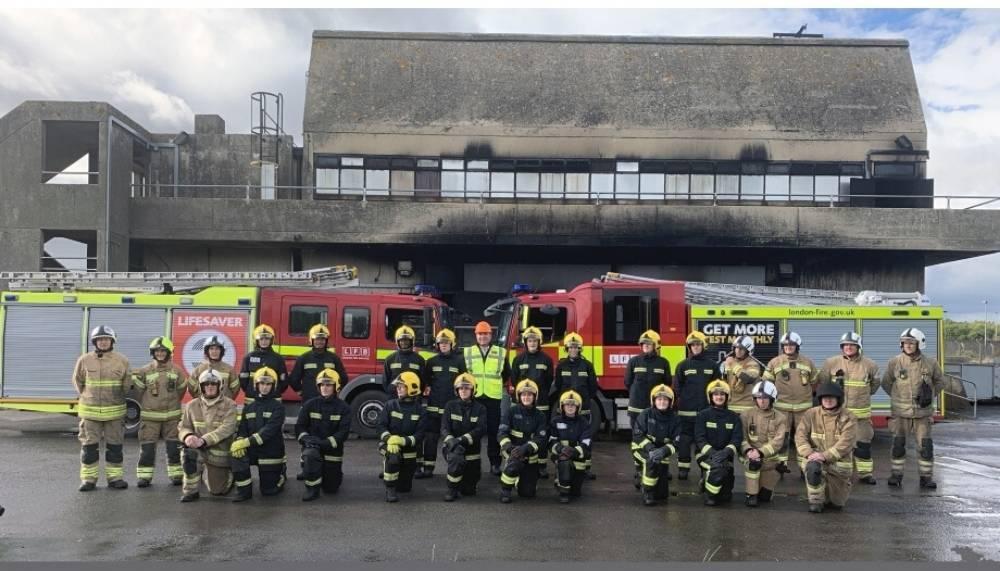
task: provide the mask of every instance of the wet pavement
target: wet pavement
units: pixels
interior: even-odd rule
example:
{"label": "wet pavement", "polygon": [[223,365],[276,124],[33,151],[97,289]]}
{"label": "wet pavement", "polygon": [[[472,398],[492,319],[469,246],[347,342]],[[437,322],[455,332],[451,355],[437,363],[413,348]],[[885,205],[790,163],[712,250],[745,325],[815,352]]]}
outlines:
{"label": "wet pavement", "polygon": [[[240,560],[244,559],[381,561],[556,560],[716,560],[920,560],[963,561],[1000,560],[1000,407],[981,407],[979,420],[934,425],[937,491],[920,492],[912,441],[902,491],[886,487],[890,436],[879,430],[874,444],[878,486],[857,485],[844,512],[807,513],[804,485],[795,474],[785,476],[772,503],[751,511],[740,503],[707,509],[695,493],[696,481],[672,482],[674,495],[666,505],[644,508],[631,483],[631,463],[626,442],[605,440],[595,444],[595,469],[598,479],[585,485],[583,499],[570,505],[558,505],[551,480],[539,482],[539,498],[502,505],[497,500],[498,481],[485,474],[478,495],[449,504],[440,500],[446,487],[441,459],[434,479],[414,481],[414,489],[397,504],[385,504],[378,474],[380,463],[373,441],[351,440],[346,449],[345,482],[339,494],[307,504],[300,501],[303,485],[293,479],[283,495],[239,504],[204,494],[198,503],[179,504],[179,488],[167,484],[161,457],[153,487],[135,488],[134,467],[139,445],[131,438],[126,445],[128,491],[100,488],[87,494],[76,492],[79,451],[72,418],[0,410],[0,502],[7,510],[0,520],[0,560]],[[742,475],[737,469],[736,498],[742,498]],[[299,451],[295,442],[287,441],[290,458]],[[290,475],[297,473],[297,460],[289,466]]]}

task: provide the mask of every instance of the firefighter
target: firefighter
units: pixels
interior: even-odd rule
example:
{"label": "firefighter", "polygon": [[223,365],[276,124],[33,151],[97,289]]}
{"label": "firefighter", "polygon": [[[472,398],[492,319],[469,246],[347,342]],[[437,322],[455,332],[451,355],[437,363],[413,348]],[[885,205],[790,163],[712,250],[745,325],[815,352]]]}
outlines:
{"label": "firefighter", "polygon": [[232,489],[233,479],[230,462],[230,451],[237,424],[237,404],[223,393],[223,380],[218,372],[212,369],[206,369],[198,376],[199,396],[186,404],[179,427],[179,436],[184,446],[182,453],[182,464],[184,473],[181,502],[193,502],[200,498],[200,484],[204,480],[209,493],[219,496],[225,495]]}
{"label": "firefighter", "polygon": [[536,382],[528,378],[523,378],[515,388],[516,403],[512,404],[499,428],[499,443],[504,461],[501,477],[501,488],[500,499],[501,503],[510,503],[512,499],[512,491],[516,486],[518,496],[524,498],[535,497],[540,465],[544,464],[545,447],[548,440],[548,415],[535,405],[541,391]]}
{"label": "firefighter", "polygon": [[481,476],[481,440],[486,431],[486,406],[475,400],[476,380],[470,373],[463,373],[454,380],[454,392],[458,398],[448,402],[442,413],[440,430],[443,437],[443,455],[447,463],[448,489],[443,501],[450,502],[461,497],[475,495],[477,486]]}
{"label": "firefighter", "polygon": [[419,399],[421,392],[419,375],[412,371],[404,371],[390,384],[395,390],[396,398],[387,401],[378,419],[378,428],[380,435],[378,449],[384,460],[383,467],[383,478],[386,489],[385,500],[391,503],[398,502],[398,492],[410,492],[417,462],[417,443],[421,441],[426,428],[427,418],[424,408]]}
{"label": "firefighter", "polygon": [[675,371],[674,385],[679,402],[677,408],[681,423],[681,433],[678,445],[678,480],[687,480],[691,466],[691,449],[694,444],[694,430],[696,414],[709,406],[706,390],[708,384],[717,374],[716,362],[706,353],[707,337],[699,331],[694,331],[687,336],[686,343],[688,357],[679,363]]}
{"label": "firefighter", "polygon": [[[581,399],[579,415],[587,422],[591,422],[590,402],[597,396],[598,390],[597,377],[593,366],[589,360],[582,356],[583,340],[581,335],[571,331],[564,338],[563,342],[568,356],[560,360],[556,367],[554,382],[554,389],[556,393],[561,395],[568,391],[572,391],[578,394]],[[586,466],[586,478],[591,480],[595,479],[592,469],[592,462],[588,454],[585,460]]]}
{"label": "firefighter", "polygon": [[138,488],[149,487],[154,474],[157,441],[162,438],[165,443],[167,462],[167,476],[173,485],[181,485],[183,474],[180,457],[180,442],[178,436],[178,423],[182,415],[181,402],[187,392],[187,384],[184,371],[171,360],[174,346],[170,339],[162,336],[153,339],[148,348],[153,361],[132,373],[132,383],[137,391],[141,409],[141,424],[139,433],[140,451],[136,474]]}
{"label": "firefighter", "polygon": [[667,384],[658,384],[650,390],[649,396],[652,406],[643,410],[632,424],[632,441],[634,445],[633,458],[640,464],[642,476],[643,502],[645,506],[655,506],[659,500],[666,501],[669,497],[669,479],[663,476],[668,473],[670,457],[675,454],[681,431],[680,420],[673,409],[674,392]]}
{"label": "firefighter", "polygon": [[418,479],[431,478],[435,467],[442,422],[442,411],[455,394],[454,383],[457,377],[466,372],[466,364],[463,356],[455,351],[456,343],[456,336],[450,329],[443,329],[436,335],[436,346],[439,353],[426,361],[423,378],[428,384],[425,390],[425,399],[428,422],[422,445],[421,455],[418,459],[418,469],[414,477]]}
{"label": "firefighter", "polygon": [[[322,370],[331,369],[336,371],[341,383],[345,383],[349,377],[341,360],[329,347],[330,332],[327,326],[322,324],[315,324],[308,332],[311,350],[299,356],[287,378],[288,384],[301,397],[301,402],[305,403],[319,395],[318,386],[316,380]],[[300,471],[296,478],[300,481],[304,479],[304,466],[300,464]]]}
{"label": "firefighter", "polygon": [[[553,381],[554,364],[550,356],[542,350],[543,335],[541,330],[534,326],[530,326],[524,330],[522,337],[525,350],[517,355],[511,365],[512,372],[521,382],[525,379],[531,379],[537,388],[537,394],[534,401],[534,408],[543,414],[547,426],[550,413],[551,392]],[[537,465],[539,469],[538,478],[548,479],[546,464],[543,460]]]}
{"label": "firefighter", "polygon": [[845,406],[857,419],[857,441],[854,453],[854,459],[860,482],[872,485],[876,484],[871,444],[874,436],[874,431],[871,420],[871,397],[879,388],[878,366],[870,359],[862,355],[862,337],[854,331],[843,334],[840,341],[841,354],[827,359],[820,370],[818,377],[820,383],[833,381],[843,388],[845,395]]}
{"label": "firefighter", "polygon": [[795,440],[798,451],[800,464],[805,475],[807,493],[810,513],[823,513],[824,507],[837,510],[843,509],[852,488],[851,480],[854,468],[853,451],[856,440],[857,419],[844,406],[844,392],[839,384],[828,382],[820,385],[816,392],[820,405],[809,409],[802,419],[796,430]]}
{"label": "firefighter", "polygon": [[475,325],[476,346],[464,348],[463,355],[467,370],[476,380],[476,399],[486,407],[487,415],[487,449],[492,475],[500,476],[500,450],[497,436],[501,419],[501,404],[509,402],[505,388],[510,384],[510,367],[506,350],[498,346],[492,344],[492,329],[487,322],[481,321]]}
{"label": "firefighter", "polygon": [[312,501],[319,498],[321,489],[325,494],[336,494],[343,480],[343,449],[349,435],[352,412],[350,406],[338,397],[341,387],[341,378],[334,368],[324,368],[316,376],[315,381],[320,395],[305,402],[299,413],[295,428],[295,433],[302,447],[302,459],[306,492],[301,501]]}
{"label": "firefighter", "polygon": [[425,365],[425,359],[414,349],[415,333],[409,326],[403,325],[396,329],[394,337],[398,349],[384,359],[383,378],[383,387],[391,398],[396,395],[391,383],[400,376],[401,372],[408,371],[413,372],[420,382],[420,388],[422,392],[426,383],[422,376]]}
{"label": "firefighter", "polygon": [[126,412],[125,396],[130,387],[129,362],[125,356],[115,351],[116,335],[111,326],[99,325],[90,331],[90,341],[95,349],[79,357],[74,367],[73,384],[78,393],[79,439],[81,444],[80,491],[85,492],[95,489],[99,474],[100,445],[103,440],[105,447],[105,476],[110,489],[126,489],[128,485],[124,478],[123,460],[124,420]]}
{"label": "firefighter", "polygon": [[730,387],[732,394],[728,409],[738,414],[753,407],[753,400],[751,394],[752,387],[761,378],[761,369],[760,362],[755,359],[753,355],[755,344],[752,338],[748,336],[739,336],[733,341],[732,350],[722,364],[724,379]]}
{"label": "firefighter", "polygon": [[193,399],[200,396],[200,378],[202,373],[208,370],[213,370],[222,381],[222,395],[235,401],[240,391],[240,380],[233,367],[223,360],[226,350],[224,343],[217,335],[210,335],[205,338],[202,343],[205,358],[192,372],[189,378],[188,389]]}
{"label": "firefighter", "polygon": [[260,324],[252,332],[255,349],[243,356],[239,374],[240,385],[244,393],[244,406],[252,403],[256,397],[255,389],[256,383],[253,376],[256,371],[262,368],[270,368],[278,374],[276,387],[272,387],[272,398],[277,398],[279,402],[286,385],[287,371],[284,358],[274,350],[273,343],[275,336],[274,329],[266,324]]}
{"label": "firefighter", "polygon": [[811,359],[801,354],[802,338],[797,332],[789,331],[782,336],[779,342],[782,353],[770,360],[761,378],[773,383],[781,398],[774,406],[785,414],[787,421],[786,442],[778,453],[778,473],[782,475],[791,471],[788,466],[790,457],[794,460],[794,431],[798,421],[812,405],[813,393],[818,378],[815,366]]}
{"label": "firefighter", "polygon": [[252,485],[251,466],[257,465],[261,493],[265,496],[276,495],[284,490],[286,479],[286,463],[283,432],[285,416],[284,407],[276,390],[279,374],[274,369],[265,366],[254,370],[251,389],[256,398],[249,404],[245,404],[240,415],[235,439],[230,447],[231,465],[237,491],[234,502],[242,502],[252,498]]}
{"label": "firefighter", "polygon": [[695,425],[695,445],[699,451],[696,459],[702,472],[700,487],[705,495],[704,504],[710,507],[731,500],[734,483],[734,462],[742,442],[743,431],[740,416],[728,408],[728,402],[732,392],[727,382],[720,380],[712,380],[706,390],[711,405],[697,414]]}
{"label": "firefighter", "polygon": [[787,415],[776,408],[779,392],[775,384],[768,380],[757,382],[751,391],[756,407],[740,414],[743,431],[741,450],[744,461],[744,471],[746,496],[745,503],[746,507],[757,507],[759,502],[769,502],[772,498],[773,492],[780,478],[778,467],[781,458],[780,451],[787,443]]}
{"label": "firefighter", "polygon": [[[647,330],[640,337],[638,341],[641,353],[631,358],[626,365],[624,380],[625,387],[629,392],[629,403],[627,411],[630,421],[630,427],[634,425],[639,414],[650,407],[650,391],[653,387],[663,384],[669,386],[671,382],[669,362],[659,354],[661,336],[653,330]],[[633,440],[632,453],[635,459],[634,474],[634,486],[639,490],[642,466]],[[666,478],[670,479],[669,466],[666,472]]]}
{"label": "firefighter", "polygon": [[560,503],[569,503],[572,497],[581,497],[588,460],[591,454],[591,432],[590,419],[580,413],[584,401],[581,395],[573,390],[566,390],[559,398],[559,412],[551,418],[549,428],[549,448],[550,458],[555,465],[556,482]]}
{"label": "firefighter", "polygon": [[923,332],[916,328],[907,328],[900,336],[901,354],[890,359],[880,385],[891,396],[891,417],[890,426],[893,436],[891,455],[891,474],[887,484],[892,487],[901,487],[906,453],[906,436],[913,431],[919,447],[918,468],[920,488],[936,489],[937,485],[933,479],[933,444],[931,433],[934,394],[945,389],[945,381],[941,370],[935,359],[922,353],[926,346],[926,338]]}

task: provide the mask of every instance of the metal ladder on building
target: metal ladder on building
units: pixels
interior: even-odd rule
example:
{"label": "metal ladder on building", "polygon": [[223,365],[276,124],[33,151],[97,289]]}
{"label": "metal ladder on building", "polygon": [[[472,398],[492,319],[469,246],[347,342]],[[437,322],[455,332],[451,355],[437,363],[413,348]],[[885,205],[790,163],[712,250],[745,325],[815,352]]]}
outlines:
{"label": "metal ladder on building", "polygon": [[9,281],[11,290],[55,292],[92,291],[112,291],[158,293],[171,293],[202,288],[215,285],[232,285],[286,287],[323,289],[358,286],[357,268],[341,265],[301,271],[275,272],[0,272],[0,279]]}
{"label": "metal ladder on building", "polygon": [[737,305],[848,306],[852,305],[867,306],[879,305],[902,306],[925,306],[930,304],[929,299],[919,292],[881,292],[868,290],[860,292],[767,286],[667,280],[612,272],[602,275],[600,281],[616,283],[626,282],[663,283],[673,281],[684,284],[686,301],[692,304],[723,305]]}

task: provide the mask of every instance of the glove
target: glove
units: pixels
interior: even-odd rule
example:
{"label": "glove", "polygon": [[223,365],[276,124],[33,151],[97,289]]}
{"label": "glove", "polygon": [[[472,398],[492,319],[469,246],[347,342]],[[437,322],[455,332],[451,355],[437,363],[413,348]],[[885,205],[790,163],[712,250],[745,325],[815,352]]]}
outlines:
{"label": "glove", "polygon": [[387,444],[391,445],[395,445],[398,447],[405,445],[406,441],[404,437],[396,435],[391,435],[387,440]]}
{"label": "glove", "polygon": [[527,457],[533,452],[533,448],[530,443],[525,443],[515,449],[519,450],[519,457]]}
{"label": "glove", "polygon": [[386,448],[386,452],[389,454],[399,454],[401,450],[400,445],[392,443],[387,443]]}
{"label": "glove", "polygon": [[741,382],[745,385],[751,385],[756,378],[746,372],[741,372],[738,377]]}
{"label": "glove", "polygon": [[523,457],[523,452],[520,447],[514,447],[510,449],[510,456],[515,459],[519,459]]}
{"label": "glove", "polygon": [[461,456],[465,454],[466,448],[459,443],[452,447],[451,452],[454,455]]}
{"label": "glove", "polygon": [[302,441],[303,445],[307,448],[321,448],[323,441],[318,437],[311,435],[306,435]]}
{"label": "glove", "polygon": [[566,446],[562,450],[559,455],[559,460],[570,460],[575,456],[576,452],[572,447]]}
{"label": "glove", "polygon": [[655,448],[649,452],[648,456],[649,462],[656,464],[661,463],[666,456],[667,451],[665,447]]}
{"label": "glove", "polygon": [[234,440],[230,448],[230,453],[235,454],[241,451],[245,451],[250,446],[250,442],[249,438],[239,438]]}

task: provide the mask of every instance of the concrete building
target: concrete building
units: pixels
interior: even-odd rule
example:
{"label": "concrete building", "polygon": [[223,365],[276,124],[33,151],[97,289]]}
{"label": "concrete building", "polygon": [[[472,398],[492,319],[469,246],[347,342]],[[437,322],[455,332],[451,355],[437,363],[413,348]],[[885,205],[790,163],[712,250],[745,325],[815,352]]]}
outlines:
{"label": "concrete building", "polygon": [[933,209],[934,184],[926,177],[927,133],[907,42],[895,40],[604,37],[316,32],[309,67],[301,149],[287,135],[272,139],[277,174],[264,181],[253,150],[262,140],[254,134],[227,134],[221,117],[198,115],[194,133],[152,134],[105,102],[26,102],[0,119],[0,232],[3,269],[34,270],[67,264],[44,254],[51,239],[74,239],[92,269],[174,270],[295,269],[346,263],[359,266],[362,282],[379,285],[434,283],[469,308],[523,281],[539,288],[569,287],[609,270],[683,279],[842,289],[922,290],[927,265],[1000,251],[996,211]]}

